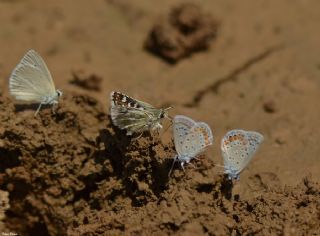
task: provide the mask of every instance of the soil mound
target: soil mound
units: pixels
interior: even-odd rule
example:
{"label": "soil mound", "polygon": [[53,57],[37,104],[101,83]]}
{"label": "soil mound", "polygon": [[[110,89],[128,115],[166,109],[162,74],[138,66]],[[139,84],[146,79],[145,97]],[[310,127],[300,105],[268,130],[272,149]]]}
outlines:
{"label": "soil mound", "polygon": [[118,130],[110,124],[105,108],[93,98],[76,94],[71,97],[64,97],[54,115],[50,109],[43,109],[35,119],[32,111],[16,111],[11,101],[6,98],[0,97],[1,141],[0,154],[2,158],[0,185],[1,189],[9,192],[10,207],[6,212],[5,227],[23,235],[97,235],[106,234],[110,235],[129,234],[145,235],[158,234],[202,235],[255,234],[270,235],[279,234],[290,235],[317,234],[320,226],[319,216],[320,208],[320,186],[309,177],[305,178],[297,187],[283,187],[274,173],[263,173],[252,176],[249,188],[254,192],[254,197],[244,198],[235,192],[241,183],[234,186],[226,181],[223,175],[219,175],[214,163],[205,156],[194,162],[197,168],[188,166],[185,173],[176,166],[170,179],[168,174],[174,154],[173,143],[164,145],[158,137],[152,137],[147,134],[137,140],[127,137],[123,131]]}

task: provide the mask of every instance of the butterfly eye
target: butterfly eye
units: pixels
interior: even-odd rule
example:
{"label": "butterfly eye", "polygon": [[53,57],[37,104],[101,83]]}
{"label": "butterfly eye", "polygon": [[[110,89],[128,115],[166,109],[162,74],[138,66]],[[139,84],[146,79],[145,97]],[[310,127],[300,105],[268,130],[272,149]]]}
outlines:
{"label": "butterfly eye", "polygon": [[62,92],[58,90],[55,92],[57,92],[57,96],[60,97],[62,96]]}

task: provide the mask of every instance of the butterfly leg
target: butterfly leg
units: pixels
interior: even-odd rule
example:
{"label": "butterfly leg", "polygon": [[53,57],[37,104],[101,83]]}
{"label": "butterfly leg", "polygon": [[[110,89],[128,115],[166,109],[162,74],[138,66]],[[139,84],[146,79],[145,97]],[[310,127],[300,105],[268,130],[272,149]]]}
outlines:
{"label": "butterfly leg", "polygon": [[156,141],[154,136],[155,136],[156,133],[157,135],[157,130],[152,129],[151,131],[150,129],[150,134],[152,141],[152,145],[155,145]]}
{"label": "butterfly leg", "polygon": [[[159,127],[158,124],[152,128],[150,132],[150,133],[152,137],[153,145],[158,141],[159,143],[160,139],[160,129],[162,128],[161,124]],[[154,137],[155,135],[156,137],[156,138]]]}
{"label": "butterfly leg", "polygon": [[178,156],[175,156],[171,167],[169,172],[168,175],[170,177],[172,171],[175,163],[177,160]]}
{"label": "butterfly leg", "polygon": [[55,102],[53,103],[52,104],[52,113],[55,114],[56,114],[55,109],[56,111],[57,103]]}
{"label": "butterfly leg", "polygon": [[[143,134],[143,133],[144,132],[140,133],[141,134],[137,137],[132,138],[131,141],[135,141],[141,138]],[[127,135],[128,135],[128,134],[127,133]]]}
{"label": "butterfly leg", "polygon": [[181,166],[185,174],[185,170],[184,166],[185,162],[181,162]]}
{"label": "butterfly leg", "polygon": [[196,169],[196,166],[190,162],[187,163],[192,166],[192,167]]}
{"label": "butterfly leg", "polygon": [[161,136],[160,137],[160,132],[161,128],[157,128],[156,131],[156,136],[155,141],[160,142]]}
{"label": "butterfly leg", "polygon": [[45,103],[41,102],[38,107],[34,115],[34,117],[36,117],[41,108],[41,106]]}

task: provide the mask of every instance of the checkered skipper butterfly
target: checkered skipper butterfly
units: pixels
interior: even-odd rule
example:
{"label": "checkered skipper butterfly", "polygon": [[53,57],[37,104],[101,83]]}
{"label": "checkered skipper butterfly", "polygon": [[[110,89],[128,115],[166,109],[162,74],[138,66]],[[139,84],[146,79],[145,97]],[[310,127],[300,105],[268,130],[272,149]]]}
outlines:
{"label": "checkered skipper butterfly", "polygon": [[150,131],[157,130],[162,128],[161,121],[164,117],[170,119],[168,115],[168,111],[171,107],[163,109],[158,109],[149,104],[132,98],[126,95],[119,92],[114,91],[110,93],[111,105],[111,117],[113,124],[119,128],[127,131],[127,135],[131,135],[134,133],[141,133],[148,130]]}

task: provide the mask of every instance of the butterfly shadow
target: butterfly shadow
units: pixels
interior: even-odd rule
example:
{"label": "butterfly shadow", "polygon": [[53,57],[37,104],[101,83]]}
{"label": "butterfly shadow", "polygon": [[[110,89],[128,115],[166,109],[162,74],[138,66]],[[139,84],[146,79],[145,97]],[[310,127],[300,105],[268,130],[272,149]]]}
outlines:
{"label": "butterfly shadow", "polygon": [[152,169],[152,173],[153,183],[154,183],[152,187],[153,191],[157,197],[160,197],[163,192],[169,187],[169,181],[171,177],[171,176],[168,175],[170,168],[172,164],[172,158],[168,158],[164,159],[161,163],[159,160],[159,158],[155,152],[152,158],[152,164],[153,162]]}
{"label": "butterfly shadow", "polygon": [[36,111],[37,107],[38,109],[39,104],[33,103],[29,104],[16,104],[14,105],[15,109],[15,112],[21,112],[27,110],[32,110]]}
{"label": "butterfly shadow", "polygon": [[[222,179],[221,186],[220,190],[222,194],[226,199],[231,200],[232,200],[233,194],[234,181],[231,178],[230,180],[227,174],[225,174]],[[234,197],[236,201],[237,196],[234,196]]]}
{"label": "butterfly shadow", "polygon": [[[94,140],[87,140],[89,145],[85,149],[88,154],[88,160],[92,161],[93,163],[87,166],[95,166],[96,168],[88,173],[89,174],[82,175],[78,178],[84,183],[84,188],[76,192],[74,197],[75,201],[82,199],[89,200],[91,196],[91,193],[99,189],[109,188],[110,182],[110,178],[120,179],[119,180],[123,179],[123,165],[122,158],[123,154],[118,146],[113,133],[112,130],[107,127],[99,130]],[[123,189],[115,187],[112,191],[105,191],[104,199],[110,200],[114,200],[118,196],[123,195]],[[100,209],[102,204],[100,201],[95,200],[90,202],[90,207],[93,209]],[[64,119],[64,114],[56,114],[60,116],[59,119]]]}
{"label": "butterfly shadow", "polygon": [[[100,130],[99,135],[97,138],[97,143],[102,143],[103,149],[97,154],[97,158],[104,158],[105,161],[111,164],[113,171],[113,175],[122,182],[123,190],[122,194],[124,194],[131,198],[133,206],[140,206],[145,204],[150,201],[152,195],[159,197],[163,191],[167,190],[169,179],[168,175],[169,167],[172,163],[172,159],[159,157],[161,152],[166,152],[167,147],[163,147],[160,138],[159,139],[148,132],[145,132],[141,135],[127,136],[125,131],[119,129],[111,124],[106,129]],[[144,190],[138,187],[140,186],[146,186]],[[119,190],[114,194],[119,194]]]}
{"label": "butterfly shadow", "polygon": [[[96,139],[96,144],[98,148],[98,149],[95,154],[95,162],[100,163],[108,164],[107,162],[111,163],[112,169],[112,173],[110,173],[110,175],[115,176],[119,179],[121,179],[123,174],[123,161],[122,161],[125,155],[123,148],[123,146],[126,146],[130,144],[130,140],[124,139],[120,141],[118,139],[119,135],[116,133],[117,134],[111,133],[109,129],[101,129],[100,131],[99,129],[99,134]],[[106,127],[109,128],[111,127]]]}
{"label": "butterfly shadow", "polygon": [[[14,104],[15,110],[15,112],[19,113],[20,112],[27,111],[25,110],[31,111],[31,110],[35,112],[35,114],[36,114],[38,107],[39,109],[40,104],[38,103],[31,103],[29,104]],[[41,109],[39,111],[43,109],[47,109],[47,108],[51,107],[51,109],[53,109],[51,104],[41,104]]]}
{"label": "butterfly shadow", "polygon": [[[163,147],[162,144],[161,139],[152,135],[152,134],[148,132],[144,132],[139,139],[133,136],[130,140],[130,144],[134,149],[140,153],[140,157],[138,157],[138,160],[131,160],[136,158],[135,156],[130,157],[129,153],[130,160],[127,164],[126,169],[128,172],[128,177],[131,179],[130,175],[138,176],[139,181],[142,182],[147,183],[148,187],[155,196],[158,197],[168,188],[169,177],[168,175],[169,167],[172,163],[172,159],[166,158],[161,158],[161,152],[166,152],[166,147]],[[128,185],[128,189],[132,189],[135,185],[129,186],[132,184],[127,181]],[[136,168],[145,170],[136,172]],[[136,205],[140,205],[139,201]],[[136,186],[133,189],[135,191]]]}

